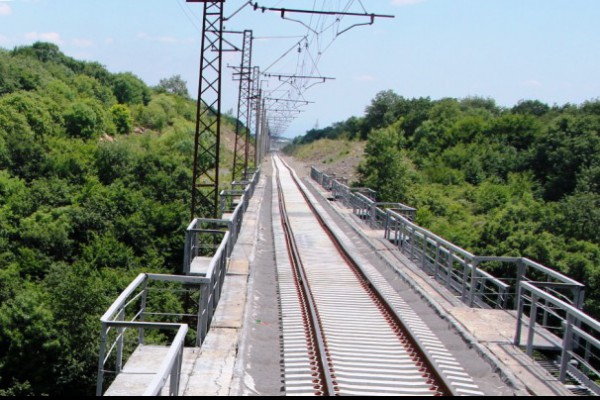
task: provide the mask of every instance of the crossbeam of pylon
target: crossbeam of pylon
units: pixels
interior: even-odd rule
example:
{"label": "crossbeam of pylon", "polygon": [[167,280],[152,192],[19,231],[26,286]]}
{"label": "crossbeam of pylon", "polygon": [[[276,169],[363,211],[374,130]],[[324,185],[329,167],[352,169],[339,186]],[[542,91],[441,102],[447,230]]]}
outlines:
{"label": "crossbeam of pylon", "polygon": [[239,79],[239,94],[238,99],[234,156],[232,172],[232,180],[234,181],[247,179],[248,169],[250,136],[251,112],[252,82],[252,43],[253,39],[251,30],[245,30],[243,33],[243,41],[241,61],[237,75]]}
{"label": "crossbeam of pylon", "polygon": [[185,0],[192,3],[203,3],[202,43],[200,61],[200,69],[194,149],[191,213],[191,219],[199,217],[219,218],[219,172],[221,129],[221,81],[223,46],[223,10],[225,0],[216,1],[202,0]]}

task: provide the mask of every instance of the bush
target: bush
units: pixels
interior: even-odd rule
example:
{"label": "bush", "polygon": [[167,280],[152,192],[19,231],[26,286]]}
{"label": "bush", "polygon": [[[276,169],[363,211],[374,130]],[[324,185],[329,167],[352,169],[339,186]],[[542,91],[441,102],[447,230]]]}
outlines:
{"label": "bush", "polygon": [[128,134],[132,131],[133,127],[133,120],[131,114],[129,110],[126,106],[122,105],[114,105],[110,110],[112,117],[113,122],[116,128],[117,133],[122,134]]}
{"label": "bush", "polygon": [[93,108],[86,104],[78,102],[71,105],[64,114],[65,126],[66,131],[71,137],[87,139],[90,139],[98,136],[98,130],[101,124],[100,118],[93,109]]}

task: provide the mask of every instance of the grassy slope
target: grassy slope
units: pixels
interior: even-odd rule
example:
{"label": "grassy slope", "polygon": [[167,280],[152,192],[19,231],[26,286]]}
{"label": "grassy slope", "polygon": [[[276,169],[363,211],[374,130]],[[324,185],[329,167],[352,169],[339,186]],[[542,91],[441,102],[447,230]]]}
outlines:
{"label": "grassy slope", "polygon": [[288,154],[305,163],[313,165],[327,173],[331,173],[348,178],[352,182],[358,181],[357,168],[363,158],[366,142],[359,142],[339,139],[338,140],[323,139],[306,145],[298,145],[290,149]]}

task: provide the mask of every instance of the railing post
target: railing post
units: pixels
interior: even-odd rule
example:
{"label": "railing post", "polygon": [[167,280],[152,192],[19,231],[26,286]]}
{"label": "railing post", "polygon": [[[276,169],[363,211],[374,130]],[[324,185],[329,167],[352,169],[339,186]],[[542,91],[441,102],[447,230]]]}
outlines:
{"label": "railing post", "polygon": [[[148,281],[144,282],[143,291],[141,300],[140,321],[145,321],[145,315],[147,303],[147,282]],[[145,332],[143,328],[139,328],[138,333],[138,344],[142,344],[141,345],[145,344]]]}
{"label": "railing post", "polygon": [[426,233],[424,231],[422,234],[421,259],[421,261],[423,269],[423,270],[427,272],[427,259],[426,250],[428,242]]}
{"label": "railing post", "polygon": [[[117,332],[118,336],[117,343],[117,349],[116,370],[117,374],[122,371],[123,363],[124,336],[125,332],[125,328],[118,328]],[[124,316],[125,310],[121,309],[117,317],[117,321],[124,322]]]}
{"label": "railing post", "polygon": [[528,335],[526,352],[528,356],[533,357],[533,345],[535,333],[535,328],[537,316],[538,300],[538,296],[532,292],[532,300],[530,316],[529,325],[529,330]]}
{"label": "railing post", "polygon": [[190,271],[191,262],[192,240],[192,238],[194,234],[188,230],[186,230],[185,236],[184,253],[184,257],[183,274],[185,275],[189,275]]}
{"label": "railing post", "polygon": [[446,285],[448,289],[452,289],[452,274],[454,261],[454,257],[453,253],[451,249],[448,249],[447,271],[446,281]]}
{"label": "railing post", "polygon": [[463,254],[463,258],[462,267],[463,268],[462,275],[462,292],[461,297],[462,301],[466,303],[467,295],[467,284],[469,277],[469,273],[468,268],[469,264],[465,256]]}
{"label": "railing post", "polygon": [[435,263],[434,274],[434,278],[437,282],[438,279],[439,273],[439,268],[440,250],[440,246],[438,241],[436,239],[436,252]]}
{"label": "railing post", "polygon": [[412,227],[410,236],[409,240],[410,244],[410,259],[413,260],[414,260],[414,256],[415,240],[414,240],[416,235],[415,234],[415,229],[416,228]]}
{"label": "railing post", "polygon": [[210,284],[203,283],[200,292],[200,300],[198,303],[198,325],[196,331],[196,347],[200,347],[204,342],[204,338],[206,338],[206,333],[208,329],[208,308],[209,304],[208,301],[210,294]]}
{"label": "railing post", "polygon": [[386,217],[384,229],[385,233],[385,240],[388,241],[389,241],[389,237],[390,227],[389,229],[390,221],[390,215],[389,211],[386,211]]}
{"label": "railing post", "polygon": [[179,394],[180,377],[181,373],[181,368],[183,356],[183,347],[181,346],[171,372],[170,387],[170,396],[178,396]]}
{"label": "railing post", "polygon": [[499,292],[499,298],[498,307],[501,309],[506,310],[508,306],[508,295],[507,290],[508,289],[504,288],[500,291]]}
{"label": "railing post", "polygon": [[477,279],[477,269],[479,262],[478,260],[474,259],[472,265],[471,278],[471,282],[469,306],[470,307],[472,308],[474,304],[475,292],[476,285]]}
{"label": "railing post", "polygon": [[522,320],[524,312],[523,288],[519,286],[517,288],[517,298],[518,302],[517,309],[517,324],[515,336],[514,341],[514,346],[520,346],[521,342],[522,324]]}
{"label": "railing post", "polygon": [[96,395],[98,397],[102,396],[103,391],[104,371],[104,359],[106,355],[107,330],[108,328],[106,323],[102,323],[101,332],[99,353],[98,370],[97,380]]}
{"label": "railing post", "polygon": [[373,204],[369,206],[369,212],[370,224],[371,228],[376,229],[376,206],[377,205]]}
{"label": "railing post", "polygon": [[570,359],[570,355],[569,354],[573,347],[573,316],[569,313],[567,316],[565,331],[562,347],[560,373],[559,378],[560,382],[565,383],[567,375],[567,371]]}

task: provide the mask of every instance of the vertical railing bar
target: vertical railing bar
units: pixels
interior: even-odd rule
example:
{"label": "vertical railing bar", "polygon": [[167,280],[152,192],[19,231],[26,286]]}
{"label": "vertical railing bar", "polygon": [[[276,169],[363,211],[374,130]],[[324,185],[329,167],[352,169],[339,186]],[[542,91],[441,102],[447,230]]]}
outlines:
{"label": "vertical railing bar", "polygon": [[535,327],[537,318],[538,300],[539,299],[536,294],[532,294],[532,301],[529,322],[529,329],[527,343],[526,351],[528,356],[533,357],[533,348],[535,331]]}

